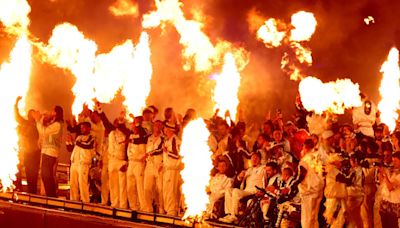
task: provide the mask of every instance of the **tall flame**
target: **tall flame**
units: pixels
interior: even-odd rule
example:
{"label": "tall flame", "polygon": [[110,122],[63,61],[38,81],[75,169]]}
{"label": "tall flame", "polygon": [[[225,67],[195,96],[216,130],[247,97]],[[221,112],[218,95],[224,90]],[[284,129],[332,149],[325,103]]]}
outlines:
{"label": "tall flame", "polygon": [[126,106],[127,110],[127,114],[131,113],[136,116],[141,114],[141,113],[146,106],[146,100],[150,92],[151,88],[151,80],[153,71],[150,56],[151,58],[151,52],[149,44],[149,37],[144,31],[141,35],[139,44],[137,45],[134,53],[132,66],[132,70],[127,78],[123,88],[122,93],[125,97],[124,105]]}
{"label": "tall flame", "polygon": [[231,53],[226,53],[224,60],[225,62],[223,66],[221,74],[215,76],[216,86],[214,90],[214,94],[213,98],[215,102],[215,109],[220,109],[219,116],[224,117],[225,112],[229,111],[232,118],[234,119],[236,118],[237,108],[239,103],[238,94],[239,89],[240,85],[240,78],[241,80],[240,74],[235,63],[235,59],[233,57]]}
{"label": "tall flame", "polygon": [[210,134],[203,119],[197,119],[188,123],[188,124],[183,131],[182,142],[180,152],[184,166],[184,169],[180,172],[183,180],[182,191],[187,209],[182,219],[193,218],[201,219],[202,213],[206,211],[209,200],[206,190],[210,180],[210,173],[213,167],[211,158],[212,153],[208,145],[208,139]]}
{"label": "tall flame", "polygon": [[[25,96],[29,88],[31,67],[31,60],[32,48],[26,36],[22,35],[18,39],[10,55],[9,61],[2,64],[0,70],[0,95],[3,99],[0,103],[0,110],[2,110],[0,116],[0,143],[1,147],[0,152],[0,178],[2,186],[2,191],[11,190],[18,171],[17,166],[19,162],[18,155],[18,139],[17,124],[13,110],[14,104],[18,96]],[[24,111],[25,101],[23,100],[19,108]]]}
{"label": "tall flame", "polygon": [[399,104],[400,100],[400,83],[399,52],[397,48],[392,48],[389,53],[387,60],[382,66],[380,71],[383,73],[383,76],[379,90],[382,98],[378,105],[378,108],[381,114],[380,115],[381,121],[386,124],[391,132],[395,129],[398,116],[397,112],[400,108]]}
{"label": "tall flame", "polygon": [[75,99],[72,106],[72,112],[75,117],[82,111],[83,104],[87,104],[91,108],[94,104],[93,99],[95,98],[94,87],[94,76],[93,71],[95,64],[95,60],[97,48],[96,43],[88,39],[79,31],[77,27],[68,23],[64,23],[56,26],[54,29],[48,45],[45,49],[47,56],[49,62],[61,68],[68,69],[75,76],[76,81],[72,89],[75,96]]}
{"label": "tall flame", "polygon": [[240,59],[238,63],[248,64],[242,59],[247,58],[244,49],[236,49],[231,47],[231,44],[225,41],[220,41],[214,46],[207,35],[202,30],[203,25],[201,22],[193,20],[187,20],[182,9],[182,3],[178,0],[155,0],[157,10],[143,16],[143,22],[142,24],[144,28],[153,28],[161,25],[164,26],[166,22],[172,24],[180,35],[180,42],[184,47],[182,54],[185,60],[184,67],[185,70],[189,70],[193,68],[196,72],[209,72],[214,65],[218,65],[223,53],[228,50],[234,53],[235,58]]}
{"label": "tall flame", "polygon": [[339,79],[335,82],[324,83],[320,80],[316,78],[312,77],[307,77],[302,80],[299,85],[299,89],[301,100],[305,108],[309,111],[313,111],[318,114],[321,114],[325,111],[327,111],[338,114],[343,114],[346,108],[358,107],[362,105],[360,95],[359,85],[354,83],[349,79]]}

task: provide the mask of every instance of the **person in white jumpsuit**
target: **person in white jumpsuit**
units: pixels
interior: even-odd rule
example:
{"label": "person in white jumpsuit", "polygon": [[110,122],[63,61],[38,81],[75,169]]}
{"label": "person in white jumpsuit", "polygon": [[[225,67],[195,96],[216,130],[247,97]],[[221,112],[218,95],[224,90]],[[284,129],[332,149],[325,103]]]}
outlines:
{"label": "person in white jumpsuit", "polygon": [[162,171],[163,159],[163,147],[164,139],[162,134],[163,126],[163,122],[159,120],[154,122],[153,129],[153,134],[148,138],[146,146],[146,165],[144,173],[144,195],[145,201],[142,210],[146,212],[153,212],[153,199],[158,207],[158,213],[163,214],[165,213],[163,202],[162,193],[163,175]]}
{"label": "person in white jumpsuit", "polygon": [[238,180],[243,182],[246,181],[246,186],[244,190],[236,188],[232,188],[226,191],[225,196],[225,212],[227,215],[223,218],[219,219],[220,221],[228,223],[233,223],[237,222],[237,218],[239,203],[240,199],[246,196],[256,194],[257,190],[256,186],[261,187],[263,186],[264,172],[265,167],[261,165],[261,155],[258,153],[252,153],[251,159],[252,167],[251,167],[245,171],[243,171],[237,176]]}
{"label": "person in white jumpsuit", "polygon": [[80,200],[85,203],[87,203],[90,201],[89,188],[88,178],[89,174],[89,170],[94,152],[95,139],[93,135],[90,134],[91,130],[91,126],[89,122],[83,122],[80,126],[82,135],[78,136],[75,141],[75,146],[71,155],[70,180],[70,199],[76,201]]}
{"label": "person in white jumpsuit", "polygon": [[126,126],[121,122],[116,129],[110,132],[109,137],[109,151],[108,149],[109,157],[109,164],[108,164],[110,192],[111,205],[112,207],[123,208],[125,209],[128,208],[127,194],[126,179],[126,169],[128,164],[127,160],[126,147],[126,134],[124,134],[123,130]]}
{"label": "person in white jumpsuit", "polygon": [[176,127],[177,126],[167,123],[164,128],[166,139],[164,142],[163,149],[163,196],[164,210],[166,211],[167,215],[176,216],[178,215],[180,196],[180,190],[179,186],[180,180],[180,171],[182,168],[181,157],[180,159],[179,151],[181,142],[179,138],[175,135]]}
{"label": "person in white jumpsuit", "polygon": [[142,117],[135,117],[132,128],[132,131],[129,137],[128,152],[128,159],[129,161],[127,173],[127,192],[128,196],[129,206],[131,210],[142,210],[145,203],[144,196],[144,172],[145,166],[146,152],[147,134],[145,130],[141,125]]}

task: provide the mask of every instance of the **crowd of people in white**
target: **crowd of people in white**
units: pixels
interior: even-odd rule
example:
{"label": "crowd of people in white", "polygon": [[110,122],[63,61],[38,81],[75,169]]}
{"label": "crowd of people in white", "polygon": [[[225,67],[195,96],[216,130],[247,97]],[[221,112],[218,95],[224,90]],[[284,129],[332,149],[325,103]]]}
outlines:
{"label": "crowd of people in white", "polygon": [[[352,109],[352,124],[341,123],[335,115],[327,113],[321,116],[305,111],[300,102],[296,102],[296,116],[284,123],[282,113],[278,110],[275,115],[266,119],[255,139],[248,136],[247,124],[240,115],[237,122],[232,122],[228,112],[225,119],[216,115],[205,121],[210,131],[209,145],[211,150],[214,167],[208,189],[210,202],[204,218],[227,223],[236,223],[247,218],[246,210],[255,205],[261,213],[258,219],[265,224],[275,223],[279,226],[289,226],[297,221],[281,221],[281,213],[297,211],[300,215],[299,222],[303,228],[327,225],[334,227],[392,227],[397,227],[400,213],[400,131],[389,132],[387,126],[379,122],[379,115],[374,104],[363,95],[363,106]],[[172,108],[165,109],[162,118],[155,106],[150,106],[144,110],[142,116],[127,118],[124,112],[111,123],[98,102],[93,112],[85,106],[77,121],[64,121],[62,107],[56,106],[52,112],[41,114],[31,109],[27,120],[18,114],[18,98],[15,110],[20,132],[22,159],[30,193],[36,194],[39,168],[46,195],[50,197],[57,197],[57,185],[54,172],[64,139],[66,146],[71,153],[70,180],[70,200],[96,202],[113,207],[177,216],[184,210],[180,172],[183,168],[179,151],[181,142],[182,131],[188,122],[196,118],[196,111],[190,108],[183,117],[176,114]],[[101,174],[98,181],[91,172],[95,167]],[[67,134],[62,134],[66,124]]]}

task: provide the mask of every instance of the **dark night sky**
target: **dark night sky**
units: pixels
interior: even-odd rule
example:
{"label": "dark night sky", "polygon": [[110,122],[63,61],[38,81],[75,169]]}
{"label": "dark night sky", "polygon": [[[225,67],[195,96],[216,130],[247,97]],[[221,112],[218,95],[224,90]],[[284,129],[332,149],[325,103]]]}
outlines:
{"label": "dark night sky", "polygon": [[[300,0],[195,0],[188,1],[182,0],[187,17],[192,17],[189,13],[191,8],[201,8],[206,18],[204,30],[213,40],[223,39],[241,46],[251,53],[249,64],[242,73],[242,84],[240,92],[241,105],[249,117],[259,118],[268,110],[280,107],[284,110],[292,109],[298,83],[292,81],[279,69],[283,48],[267,49],[249,29],[247,18],[250,10],[257,10],[261,15],[289,21],[292,14],[300,10],[310,11],[315,14],[318,24],[316,31],[309,44],[313,52],[313,65],[306,72],[325,81],[348,77],[360,84],[361,89],[371,96],[375,102],[379,100],[380,67],[385,60],[391,46],[400,46],[400,0],[359,0],[355,1],[341,0]],[[108,12],[108,8],[115,0],[29,0],[32,10],[30,16],[31,20],[30,31],[44,42],[48,40],[55,25],[64,22],[75,24],[87,36],[98,44],[100,53],[108,52],[114,46],[132,38],[136,44],[142,30],[141,25],[141,17],[115,17]],[[179,36],[173,27],[168,26],[162,35],[160,29],[150,30],[153,68],[154,72],[149,103],[153,103],[161,107],[173,106],[182,112],[188,107],[194,107],[204,114],[212,107],[209,101],[211,93],[201,89],[198,84],[207,77],[190,72],[183,72],[181,64]],[[34,67],[30,97],[32,107],[49,108],[55,104],[62,104],[68,112],[72,101],[71,88],[73,84],[73,78],[70,74],[45,64],[41,64],[36,58]],[[4,60],[12,47],[14,38],[1,34],[0,39],[0,60]],[[138,0],[141,15],[152,9],[152,0]],[[376,23],[367,26],[362,19],[368,16],[373,16]]]}

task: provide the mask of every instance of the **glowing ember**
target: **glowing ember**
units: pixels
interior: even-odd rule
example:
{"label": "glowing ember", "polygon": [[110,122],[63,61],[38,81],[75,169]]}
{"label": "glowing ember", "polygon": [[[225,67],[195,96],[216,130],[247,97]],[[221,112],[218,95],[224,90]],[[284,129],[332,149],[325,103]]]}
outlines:
{"label": "glowing ember", "polygon": [[305,41],[309,40],[314,33],[316,29],[317,22],[313,14],[308,12],[301,11],[292,15],[291,19],[291,23],[294,27],[295,28],[291,30],[290,40],[293,41]]}
{"label": "glowing ember", "polygon": [[354,84],[350,79],[339,79],[335,82],[324,83],[320,80],[316,78],[312,77],[307,77],[302,80],[299,85],[299,89],[301,100],[305,108],[309,111],[313,111],[318,114],[320,114],[327,111],[338,114],[343,114],[346,108],[357,107],[361,106],[362,104],[359,94],[360,93],[358,84]]}
{"label": "glowing ember", "polygon": [[202,213],[206,211],[209,200],[206,190],[210,180],[210,173],[213,167],[211,158],[212,153],[208,145],[208,139],[210,134],[203,119],[198,119],[190,122],[183,130],[182,142],[180,152],[184,166],[184,169],[180,172],[183,180],[182,191],[187,209],[182,219],[192,218],[201,220]]}
{"label": "glowing ember", "polygon": [[[2,186],[2,191],[11,190],[13,189],[13,182],[16,178],[16,174],[18,171],[17,166],[19,162],[18,155],[18,144],[17,123],[15,119],[13,108],[17,97],[20,96],[25,96],[29,88],[31,67],[31,60],[32,48],[26,36],[21,36],[16,43],[10,55],[9,61],[2,64],[0,71],[0,95],[3,99],[0,103],[0,110],[2,110],[0,118],[0,143],[1,147],[0,154],[0,178]],[[22,99],[20,109],[23,110],[25,102]]]}
{"label": "glowing ember", "polygon": [[216,82],[216,86],[214,90],[214,96],[213,98],[215,102],[215,109],[220,109],[219,116],[224,117],[226,111],[229,111],[232,118],[235,119],[238,105],[239,104],[238,93],[239,88],[240,84],[240,74],[235,63],[235,59],[233,58],[232,54],[229,53],[225,55],[225,62],[223,66],[222,71],[220,75],[215,76]]}
{"label": "glowing ember", "polygon": [[[227,49],[233,53],[236,58],[243,58],[244,49],[233,49],[227,41],[220,41],[214,46],[207,35],[202,30],[203,25],[200,21],[188,20],[186,19],[182,10],[182,3],[178,0],[156,0],[155,3],[158,10],[143,16],[143,22],[142,24],[144,28],[151,28],[161,26],[159,25],[165,26],[165,22],[172,24],[180,35],[180,42],[184,47],[182,54],[185,60],[184,66],[184,70],[189,70],[193,68],[197,72],[209,72],[214,65],[218,65],[220,60]],[[238,63],[248,63],[245,61],[238,61]]]}
{"label": "glowing ember", "polygon": [[135,116],[140,115],[146,106],[146,100],[149,94],[151,89],[151,85],[150,83],[152,76],[153,71],[150,56],[151,58],[151,52],[149,44],[149,39],[147,33],[143,32],[140,38],[140,42],[136,47],[133,59],[132,69],[129,76],[127,77],[123,87],[122,93],[125,97],[124,105],[126,106],[128,112],[127,114],[131,113]]}
{"label": "glowing ember", "polygon": [[94,89],[94,76],[93,71],[95,64],[95,60],[97,48],[96,43],[86,38],[75,26],[68,23],[57,25],[54,29],[48,45],[44,50],[45,50],[49,62],[61,68],[68,69],[77,78],[72,90],[75,96],[75,99],[72,106],[72,112],[75,117],[82,111],[83,104],[87,104],[91,109],[94,105],[93,100],[95,98]]}
{"label": "glowing ember", "polygon": [[375,23],[375,19],[371,16],[367,16],[369,17],[364,18],[364,23],[367,25]]}
{"label": "glowing ember", "polygon": [[267,47],[276,47],[280,46],[282,41],[287,33],[284,31],[279,31],[278,28],[278,21],[272,18],[265,21],[265,24],[261,26],[257,32],[257,37],[263,41]]}
{"label": "glowing ember", "polygon": [[387,61],[383,64],[380,71],[383,73],[383,76],[379,90],[382,98],[378,105],[378,108],[381,114],[380,115],[381,121],[386,124],[391,132],[395,129],[396,125],[396,120],[398,119],[398,115],[397,110],[399,110],[400,94],[400,86],[399,82],[400,78],[399,57],[399,52],[397,48],[392,48],[389,53]]}
{"label": "glowing ember", "polygon": [[117,0],[116,2],[109,7],[109,11],[115,16],[138,16],[139,12],[138,5],[132,1],[130,0]]}

